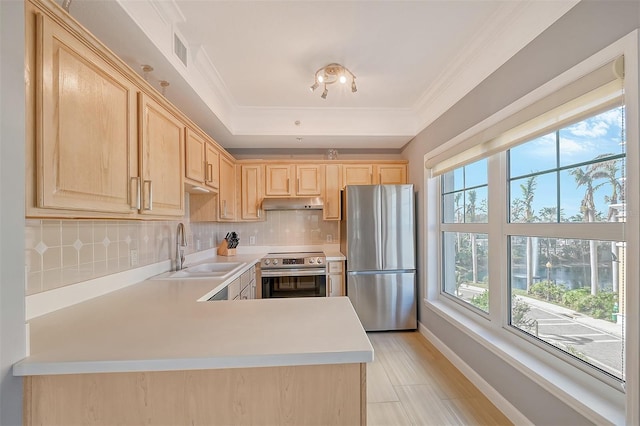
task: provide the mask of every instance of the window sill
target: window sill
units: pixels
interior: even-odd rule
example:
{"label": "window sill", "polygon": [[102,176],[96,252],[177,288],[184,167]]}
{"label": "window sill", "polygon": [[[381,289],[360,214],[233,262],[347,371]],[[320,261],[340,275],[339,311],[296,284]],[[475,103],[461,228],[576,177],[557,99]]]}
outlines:
{"label": "window sill", "polygon": [[487,321],[479,317],[475,319],[445,301],[424,299],[424,306],[435,313],[472,339],[483,346],[505,362],[516,368],[526,376],[556,397],[597,424],[625,424],[625,394],[585,372],[562,361],[546,351],[537,348],[525,340],[502,328],[490,328]]}

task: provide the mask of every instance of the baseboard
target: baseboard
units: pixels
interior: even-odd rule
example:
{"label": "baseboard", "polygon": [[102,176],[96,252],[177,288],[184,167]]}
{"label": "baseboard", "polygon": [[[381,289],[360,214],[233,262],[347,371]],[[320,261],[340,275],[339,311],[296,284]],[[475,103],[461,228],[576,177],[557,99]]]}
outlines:
{"label": "baseboard", "polygon": [[432,333],[421,323],[419,323],[419,332],[431,343],[469,380],[508,418],[516,425],[529,426],[534,426],[534,424],[518,410],[466,363],[454,352]]}

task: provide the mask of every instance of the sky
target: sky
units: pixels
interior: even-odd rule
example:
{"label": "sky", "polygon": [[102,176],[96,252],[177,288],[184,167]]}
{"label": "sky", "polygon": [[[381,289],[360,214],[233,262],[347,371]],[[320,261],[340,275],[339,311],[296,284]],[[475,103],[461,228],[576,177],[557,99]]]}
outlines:
{"label": "sky", "polygon": [[[615,155],[624,154],[625,146],[621,143],[623,123],[623,107],[617,107],[554,132],[517,146],[510,150],[510,175],[514,179],[511,184],[511,199],[522,198],[522,191],[520,185],[526,183],[526,178],[517,178],[525,175],[575,165],[592,160],[600,155],[607,154]],[[586,186],[577,187],[575,178],[570,172],[572,168],[560,171],[560,206],[565,217],[569,217],[580,213],[580,206],[585,194]],[[538,175],[536,179],[536,189],[532,205],[537,215],[542,207],[555,207],[557,203],[557,172],[552,172]],[[468,188],[473,186],[486,184],[487,159],[465,166],[464,171],[464,186]],[[594,193],[595,208],[606,216],[609,204],[605,201],[605,195],[611,196],[611,185],[607,183]],[[456,189],[463,187],[462,171],[459,169],[454,172],[454,184]],[[486,196],[486,188],[477,188],[476,193],[478,200]],[[618,170],[618,176],[622,177],[622,170]],[[594,185],[604,182],[598,179]]]}

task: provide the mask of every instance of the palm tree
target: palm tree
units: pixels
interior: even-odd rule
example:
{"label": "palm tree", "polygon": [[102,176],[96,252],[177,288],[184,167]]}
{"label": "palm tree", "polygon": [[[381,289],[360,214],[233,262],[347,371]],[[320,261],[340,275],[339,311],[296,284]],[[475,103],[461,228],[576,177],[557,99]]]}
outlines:
{"label": "palm tree", "polygon": [[[618,193],[624,201],[624,189],[618,175],[620,170],[618,166],[620,160],[610,160],[590,165],[590,172],[593,179],[604,179],[611,187],[611,196],[605,195],[604,200],[612,206],[618,204]],[[619,256],[617,244],[615,241],[611,241],[612,263],[612,282],[613,292],[618,292],[619,282],[618,266],[615,261]],[[608,212],[607,221],[612,222],[617,221],[615,216],[618,209],[609,207]],[[600,155],[595,159],[609,157],[614,154],[609,153]]]}
{"label": "palm tree", "polygon": [[[593,167],[587,170],[578,167],[570,172],[574,177],[578,188],[585,185],[585,194],[581,204],[581,212],[583,215],[583,221],[588,222],[594,222],[596,215],[596,209],[593,196],[596,189],[593,184],[594,180],[592,171]],[[596,295],[598,291],[598,267],[597,244],[596,240],[589,240],[590,264],[591,295]]]}

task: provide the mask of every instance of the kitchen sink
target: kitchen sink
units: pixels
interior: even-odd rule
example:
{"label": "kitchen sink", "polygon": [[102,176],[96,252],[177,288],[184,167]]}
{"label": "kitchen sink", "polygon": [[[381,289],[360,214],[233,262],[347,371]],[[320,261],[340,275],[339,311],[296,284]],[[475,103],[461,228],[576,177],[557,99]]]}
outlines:
{"label": "kitchen sink", "polygon": [[158,279],[193,279],[197,278],[201,279],[208,278],[218,278],[223,279],[233,274],[246,265],[246,263],[240,262],[217,262],[215,263],[204,263],[188,267],[178,271],[170,272],[161,275],[155,278]]}

